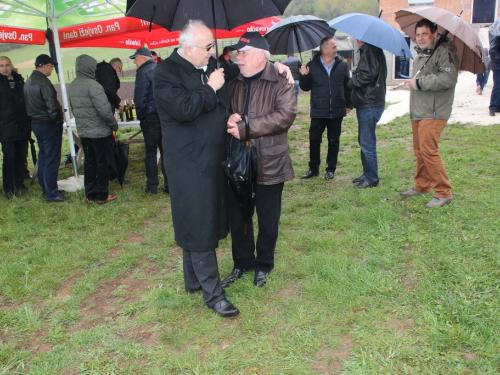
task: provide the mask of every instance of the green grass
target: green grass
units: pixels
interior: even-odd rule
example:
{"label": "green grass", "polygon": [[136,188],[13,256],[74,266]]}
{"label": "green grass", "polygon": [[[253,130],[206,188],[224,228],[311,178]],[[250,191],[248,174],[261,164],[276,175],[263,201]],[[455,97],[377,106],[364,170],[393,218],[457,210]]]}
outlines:
{"label": "green grass", "polygon": [[[356,117],[350,116],[344,120],[338,169],[333,181],[296,179],[285,184],[280,231],[276,253],[276,265],[265,288],[254,288],[249,274],[227,289],[228,298],[242,311],[235,319],[222,319],[205,307],[201,295],[187,295],[183,290],[181,250],[175,245],[168,195],[145,196],[139,189],[144,184],[143,145],[132,144],[127,177],[133,181],[122,190],[114,182],[109,187],[120,199],[102,207],[85,203],[83,192],[72,193],[70,202],[59,204],[44,203],[39,186],[13,202],[0,197],[0,374],[393,374],[498,374],[500,367],[500,263],[498,229],[500,225],[497,162],[500,151],[500,126],[474,127],[451,124],[446,127],[439,147],[453,185],[454,202],[440,209],[424,209],[429,197],[401,198],[398,192],[412,187],[415,159],[411,149],[411,132],[407,115],[377,128],[380,187],[360,191],[352,188],[351,179],[361,174]],[[300,93],[298,117],[289,136],[295,172],[298,177],[307,170],[309,114],[307,93]],[[221,242],[218,252],[222,277],[232,269],[229,238]],[[71,176],[71,167],[60,169],[60,177]],[[121,139],[131,135],[136,129],[122,129]],[[322,148],[322,161],[326,160],[326,141]]]}

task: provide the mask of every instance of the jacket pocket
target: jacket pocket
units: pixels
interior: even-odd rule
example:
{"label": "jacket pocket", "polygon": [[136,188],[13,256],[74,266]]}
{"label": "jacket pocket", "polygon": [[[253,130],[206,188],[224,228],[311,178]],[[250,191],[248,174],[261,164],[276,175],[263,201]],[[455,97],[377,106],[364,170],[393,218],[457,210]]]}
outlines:
{"label": "jacket pocket", "polygon": [[285,137],[278,135],[267,137],[263,140],[260,151],[259,171],[258,171],[261,180],[267,180],[276,179],[284,176],[285,172],[284,168],[285,164],[285,157],[288,150],[288,145],[285,133]]}

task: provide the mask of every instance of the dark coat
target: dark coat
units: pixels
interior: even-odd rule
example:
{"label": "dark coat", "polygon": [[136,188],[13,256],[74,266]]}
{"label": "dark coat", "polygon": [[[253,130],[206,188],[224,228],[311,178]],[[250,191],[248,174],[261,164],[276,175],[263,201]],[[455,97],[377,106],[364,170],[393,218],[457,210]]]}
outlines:
{"label": "dark coat", "polygon": [[[226,237],[228,232],[228,224],[226,206],[227,182],[221,164],[226,158],[227,126],[226,122],[230,104],[226,85],[216,92],[210,86],[203,84],[201,72],[174,50],[170,57],[156,67],[154,75],[154,95],[161,123],[165,167],[169,182],[172,213],[176,242],[181,248],[193,251],[213,251],[218,245],[218,241]],[[236,64],[220,64],[225,70],[225,78],[230,81],[239,71]],[[206,73],[208,77],[216,68],[216,60],[211,57]]]}
{"label": "dark coat", "polygon": [[490,62],[490,69],[494,71],[496,70],[500,70],[500,36],[494,36],[491,34],[489,34],[490,47],[489,54],[491,59]]}
{"label": "dark coat", "polygon": [[357,108],[370,108],[385,105],[387,69],[386,58],[381,48],[365,43],[359,49],[361,56],[356,69],[348,85],[352,90],[352,103]]}
{"label": "dark coat", "polygon": [[26,102],[26,109],[28,114],[31,118],[33,124],[50,124],[63,125],[63,111],[61,106],[57,99],[57,93],[51,81],[41,72],[37,70],[34,70],[29,78],[28,78],[24,87],[24,94]]}
{"label": "dark coat", "polygon": [[104,61],[98,63],[95,72],[95,77],[96,81],[100,83],[103,87],[114,114],[114,109],[118,109],[120,104],[121,100],[117,93],[120,88],[120,81],[116,72],[112,65]]}
{"label": "dark coat", "polygon": [[11,73],[15,82],[15,86],[13,90],[11,87],[6,76],[0,74],[0,142],[23,140],[29,140],[31,131],[30,120],[26,112],[24,94],[23,90],[24,86],[24,80],[21,75],[14,72]]}
{"label": "dark coat", "polygon": [[337,56],[333,67],[329,76],[321,61],[319,53],[307,65],[309,72],[307,75],[300,75],[300,87],[303,91],[307,91],[311,90],[310,103],[311,107],[310,114],[310,118],[324,118],[329,119],[345,117],[347,113],[346,108],[352,108],[351,97],[351,91],[347,84],[350,78],[348,66],[341,56]]}
{"label": "dark coat", "polygon": [[153,94],[153,76],[156,65],[152,59],[146,61],[137,69],[134,93],[134,103],[136,108],[137,118],[140,120],[144,120],[150,118],[158,118],[158,113]]}

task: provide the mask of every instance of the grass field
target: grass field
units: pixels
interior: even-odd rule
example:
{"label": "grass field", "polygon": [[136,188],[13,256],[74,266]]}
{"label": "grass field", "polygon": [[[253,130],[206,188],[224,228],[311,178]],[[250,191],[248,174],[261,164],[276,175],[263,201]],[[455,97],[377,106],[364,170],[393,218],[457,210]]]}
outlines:
{"label": "grass field", "polygon": [[[112,182],[109,192],[119,194],[118,200],[104,206],[86,204],[83,191],[72,193],[69,203],[45,204],[38,185],[19,199],[0,198],[0,374],[436,374],[498,374],[500,370],[500,284],[498,162],[500,151],[500,126],[478,127],[451,124],[445,128],[440,147],[452,183],[455,200],[441,209],[424,209],[429,197],[401,198],[397,192],[411,188],[415,162],[411,147],[411,132],[407,115],[377,129],[378,141],[380,187],[361,190],[353,189],[351,179],[361,174],[356,118],[352,114],[344,120],[338,169],[334,181],[297,179],[285,184],[275,267],[264,288],[254,288],[249,274],[227,289],[228,298],[242,311],[235,319],[222,319],[204,306],[201,295],[187,295],[183,290],[181,250],[175,245],[168,195],[146,196],[139,190],[146,180],[143,168],[144,145],[132,145],[128,175],[132,182],[122,190]],[[308,152],[309,96],[303,92],[299,97],[299,114],[288,136],[297,177],[307,170]],[[218,251],[220,273],[225,276],[232,268],[229,238],[221,242]],[[60,178],[70,176],[72,168],[60,168]],[[124,129],[121,136],[126,137],[134,129]],[[322,159],[326,158],[324,141]]]}

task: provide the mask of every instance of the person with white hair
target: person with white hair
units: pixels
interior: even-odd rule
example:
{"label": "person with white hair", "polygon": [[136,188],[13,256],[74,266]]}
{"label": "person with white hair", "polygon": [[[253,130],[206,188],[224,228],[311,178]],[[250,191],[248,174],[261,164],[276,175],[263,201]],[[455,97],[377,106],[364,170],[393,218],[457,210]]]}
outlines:
{"label": "person with white hair", "polygon": [[185,289],[189,294],[202,291],[205,305],[223,317],[230,317],[239,314],[239,310],[227,299],[221,284],[215,251],[219,241],[228,235],[228,224],[226,206],[227,183],[221,164],[226,157],[226,121],[230,106],[229,96],[224,79],[231,79],[236,76],[239,70],[236,64],[224,64],[217,70],[217,60],[212,56],[215,44],[211,30],[200,21],[190,20],[181,31],[179,38],[179,48],[173,51],[169,57],[156,67],[154,74],[154,96],[161,122],[165,167],[169,180],[171,208],[176,242],[183,250],[183,265]]}

